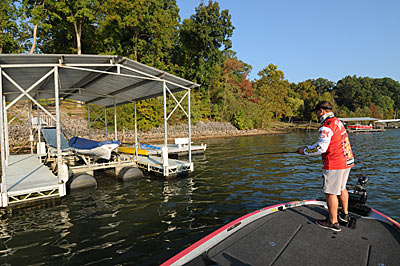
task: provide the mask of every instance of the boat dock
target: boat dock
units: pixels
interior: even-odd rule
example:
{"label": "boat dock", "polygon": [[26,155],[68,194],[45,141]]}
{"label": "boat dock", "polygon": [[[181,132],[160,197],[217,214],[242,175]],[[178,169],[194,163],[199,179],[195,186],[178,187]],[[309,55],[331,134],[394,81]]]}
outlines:
{"label": "boat dock", "polygon": [[382,126],[377,125],[377,122],[381,120],[376,118],[366,117],[354,117],[352,118],[337,118],[340,120],[345,124],[346,130],[350,133],[362,133],[377,132],[381,132],[385,131],[384,127]]}
{"label": "boat dock", "polygon": [[[143,176],[141,169],[151,173],[160,174],[166,177],[191,173],[194,168],[192,161],[190,91],[200,85],[171,74],[120,56],[104,55],[0,54],[0,116],[1,186],[0,208],[33,204],[47,200],[65,196],[70,189],[79,187],[76,183],[84,185],[90,181],[97,185],[94,175],[95,170],[114,171],[117,178],[124,181],[137,176]],[[118,139],[117,106],[130,104],[134,110],[135,147],[139,147],[137,132],[137,103],[147,99],[159,97],[163,97],[163,114],[164,142],[160,150],[161,157],[153,156],[143,157],[138,154],[129,155],[115,152],[121,143]],[[60,108],[62,99],[87,106],[88,122],[88,134],[73,136],[62,123]],[[179,107],[187,117],[188,129],[185,147],[172,147],[167,144],[168,120]],[[30,154],[11,154],[9,126],[17,117],[20,121],[25,120],[29,121],[30,130],[22,141],[26,144],[30,144]],[[96,122],[104,127],[105,137],[100,141],[91,140],[91,126]],[[114,125],[113,140],[108,139],[107,108],[114,111]],[[170,155],[181,155],[187,153],[187,161],[170,159]],[[19,101],[26,101],[27,107],[14,108]],[[51,127],[54,134],[44,135],[42,130]],[[167,105],[167,96],[171,96],[176,101]],[[79,143],[69,141],[73,139],[80,140]],[[175,92],[183,92],[178,97]],[[205,145],[198,149],[205,150]]]}

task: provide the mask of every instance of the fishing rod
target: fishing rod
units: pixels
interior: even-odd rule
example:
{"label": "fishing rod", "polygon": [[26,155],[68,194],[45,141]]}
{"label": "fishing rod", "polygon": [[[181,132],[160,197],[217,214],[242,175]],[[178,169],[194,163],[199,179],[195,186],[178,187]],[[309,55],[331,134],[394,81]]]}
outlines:
{"label": "fishing rod", "polygon": [[258,153],[248,154],[248,155],[232,158],[235,159],[248,158],[253,156],[266,155],[273,155],[286,154],[297,153],[297,151],[282,151],[278,152],[272,152]]}
{"label": "fishing rod", "polygon": [[286,154],[293,153],[297,153],[297,151],[281,151],[279,152],[273,152],[259,153],[255,153],[250,155],[271,155]]}

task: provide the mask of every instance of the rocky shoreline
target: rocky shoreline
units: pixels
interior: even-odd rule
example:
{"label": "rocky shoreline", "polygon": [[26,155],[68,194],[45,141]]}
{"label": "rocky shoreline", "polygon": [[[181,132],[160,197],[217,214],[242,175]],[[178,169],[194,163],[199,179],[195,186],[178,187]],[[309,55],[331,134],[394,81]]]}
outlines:
{"label": "rocky shoreline", "polygon": [[[220,138],[240,136],[262,135],[269,134],[282,134],[299,130],[311,130],[316,128],[315,124],[304,123],[300,124],[279,123],[271,124],[269,128],[263,129],[240,130],[236,128],[231,124],[227,122],[205,122],[201,121],[191,126],[191,138],[194,140],[199,139]],[[87,120],[80,118],[71,118],[67,116],[62,116],[64,132],[67,138],[74,136],[78,136],[88,138],[89,134]],[[30,125],[27,123],[12,123],[9,127],[9,138],[10,146],[17,147],[29,145]],[[138,137],[141,142],[154,143],[164,141],[164,127],[159,127],[145,132],[138,130]],[[168,125],[168,140],[171,141],[175,138],[188,136],[188,125],[186,124]],[[118,129],[118,139],[123,142],[134,143],[134,130],[124,129]],[[95,140],[106,140],[105,129],[91,129],[91,138]],[[114,139],[114,134],[113,130],[109,130],[107,139]],[[38,136],[34,136],[35,141]]]}

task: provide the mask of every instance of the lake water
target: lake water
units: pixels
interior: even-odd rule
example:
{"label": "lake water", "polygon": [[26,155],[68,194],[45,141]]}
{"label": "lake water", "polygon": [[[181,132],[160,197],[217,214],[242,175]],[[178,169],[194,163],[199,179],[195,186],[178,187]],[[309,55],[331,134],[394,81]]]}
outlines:
{"label": "lake water", "polygon": [[[251,211],[274,204],[283,202],[324,197],[321,188],[321,157],[306,157],[295,154],[267,155],[253,155],[257,153],[291,151],[302,145],[314,143],[317,137],[316,132],[310,134],[296,133],[283,135],[240,137],[224,139],[216,139],[204,141],[208,148],[204,156],[194,158],[195,170],[190,177],[166,180],[154,177],[149,177],[136,181],[121,183],[106,175],[97,176],[98,186],[96,190],[77,191],[63,199],[59,205],[12,216],[0,220],[0,258],[2,265],[158,265],[183,249],[225,224]],[[388,130],[382,133],[352,134],[350,138],[356,159],[356,165],[351,171],[349,184],[354,184],[361,175],[368,176],[369,205],[400,222],[400,130]]]}

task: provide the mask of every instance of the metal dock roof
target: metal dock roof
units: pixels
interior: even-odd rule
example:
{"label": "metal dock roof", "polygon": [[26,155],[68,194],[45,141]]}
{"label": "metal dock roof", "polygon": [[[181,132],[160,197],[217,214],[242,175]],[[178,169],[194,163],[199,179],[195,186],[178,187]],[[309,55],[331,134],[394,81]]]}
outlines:
{"label": "metal dock roof", "polygon": [[199,85],[179,77],[129,59],[124,57],[112,55],[82,55],[60,54],[0,54],[0,68],[5,76],[3,80],[3,93],[6,97],[6,101],[12,101],[19,97],[21,90],[17,87],[30,88],[29,95],[42,99],[54,98],[54,79],[52,75],[54,71],[54,67],[58,67],[58,71],[60,87],[60,98],[76,100],[86,103],[91,103],[102,106],[109,107],[115,105],[120,105],[149,98],[157,97],[163,94],[163,82],[165,82],[172,93],[182,90],[198,87]]}
{"label": "metal dock roof", "polygon": [[349,122],[366,121],[377,121],[380,119],[368,117],[355,117],[353,118],[337,118],[340,120],[345,122]]}

